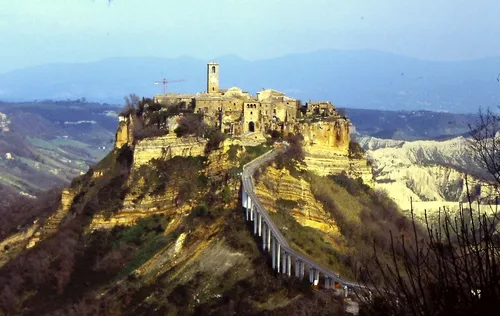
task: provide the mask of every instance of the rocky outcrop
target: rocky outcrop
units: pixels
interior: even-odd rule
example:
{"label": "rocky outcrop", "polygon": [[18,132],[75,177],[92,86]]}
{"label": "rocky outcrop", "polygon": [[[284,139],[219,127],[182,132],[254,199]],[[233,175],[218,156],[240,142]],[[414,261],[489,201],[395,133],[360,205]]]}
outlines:
{"label": "rocky outcrop", "polygon": [[349,120],[340,118],[334,121],[319,122],[302,124],[300,132],[304,134],[304,141],[305,161],[308,170],[316,173],[321,176],[326,176],[332,174],[339,174],[343,172],[347,173],[351,178],[361,178],[363,182],[371,186],[373,185],[373,177],[371,167],[366,159],[356,159],[349,157],[349,145],[350,141],[349,128]]}
{"label": "rocky outcrop", "polygon": [[127,116],[129,117],[119,116],[119,122],[116,134],[115,135],[115,148],[120,148],[126,144],[132,146],[134,142],[134,121],[132,115]]}
{"label": "rocky outcrop", "polygon": [[22,231],[12,235],[5,239],[0,242],[0,267],[4,265],[7,261],[14,257],[26,247],[32,237],[39,227],[39,226],[36,220],[31,226],[26,229]]}
{"label": "rocky outcrop", "polygon": [[343,154],[348,152],[350,139],[349,128],[350,122],[346,119],[341,118],[331,121],[322,121],[311,123],[304,123],[299,125],[299,131],[304,137],[306,147],[323,147],[331,152],[335,152]]}
{"label": "rocky outcrop", "polygon": [[[175,201],[179,190],[173,184],[169,184],[163,193],[153,196],[147,194],[143,196],[137,192],[131,191],[124,199],[122,208],[118,212],[114,213],[111,217],[107,218],[102,214],[96,214],[93,218],[89,228],[91,230],[99,229],[103,228],[108,229],[112,228],[117,225],[129,226],[134,224],[138,219],[156,214],[163,214],[167,215],[172,214],[183,214],[189,211],[194,206],[189,203],[190,202],[179,205]],[[142,184],[140,182],[136,185],[140,187]]]}
{"label": "rocky outcrop", "polygon": [[204,151],[207,143],[206,139],[195,137],[178,137],[174,134],[168,134],[168,135],[157,137],[144,139],[136,143],[134,151],[134,159],[133,166],[135,168],[147,163],[153,159],[169,159],[178,156],[186,157],[189,156],[200,156],[204,155]]}
{"label": "rocky outcrop", "polygon": [[297,206],[289,210],[290,214],[302,225],[318,229],[325,232],[336,234],[340,234],[335,222],[324,210],[322,205],[316,200],[311,191],[310,184],[303,179],[291,176],[289,171],[285,168],[280,170],[269,166],[261,176],[256,184],[256,193],[262,204],[269,212],[277,212],[277,198],[296,202]]}
{"label": "rocky outcrop", "polygon": [[40,240],[48,237],[55,233],[63,219],[65,218],[69,211],[76,193],[68,189],[64,189],[62,193],[61,198],[61,203],[59,207],[47,220],[43,226],[36,230],[36,231],[30,239],[26,247],[29,248],[33,247]]}

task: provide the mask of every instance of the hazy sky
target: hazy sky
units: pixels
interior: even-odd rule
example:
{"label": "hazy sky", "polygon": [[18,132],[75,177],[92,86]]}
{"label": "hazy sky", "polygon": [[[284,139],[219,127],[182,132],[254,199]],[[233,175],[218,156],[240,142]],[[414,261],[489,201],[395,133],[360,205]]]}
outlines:
{"label": "hazy sky", "polygon": [[500,1],[496,0],[210,0],[113,0],[109,5],[107,0],[0,0],[0,73],[32,65],[57,62],[83,62],[118,56],[147,56],[174,57],[186,55],[208,59],[225,54],[235,54],[251,60],[322,49],[377,49],[425,59],[453,60],[500,56]]}

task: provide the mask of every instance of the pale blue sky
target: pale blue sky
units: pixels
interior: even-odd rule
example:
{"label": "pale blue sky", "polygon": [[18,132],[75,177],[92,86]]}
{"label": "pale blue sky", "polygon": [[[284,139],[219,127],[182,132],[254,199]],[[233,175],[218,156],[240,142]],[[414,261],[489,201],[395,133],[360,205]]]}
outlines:
{"label": "pale blue sky", "polygon": [[207,59],[226,54],[235,54],[250,60],[324,49],[376,49],[425,59],[440,60],[470,59],[491,56],[500,56],[500,1],[495,0],[266,0],[113,0],[110,5],[106,0],[0,0],[0,73],[33,65],[58,62],[84,62],[119,56],[145,56],[174,57],[186,55]]}

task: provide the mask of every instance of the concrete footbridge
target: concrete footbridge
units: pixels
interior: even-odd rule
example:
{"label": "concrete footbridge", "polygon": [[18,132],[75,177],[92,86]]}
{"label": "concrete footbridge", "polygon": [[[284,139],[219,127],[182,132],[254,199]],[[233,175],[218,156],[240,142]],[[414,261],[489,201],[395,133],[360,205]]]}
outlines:
{"label": "concrete footbridge", "polygon": [[322,266],[310,258],[292,248],[287,242],[282,234],[258,199],[254,190],[253,175],[256,169],[262,165],[274,159],[277,155],[286,151],[286,147],[268,152],[243,167],[242,178],[242,204],[245,209],[246,220],[253,222],[253,233],[262,239],[262,250],[268,253],[272,258],[272,269],[291,277],[293,269],[295,277],[303,279],[306,273],[309,277],[309,281],[316,286],[320,286],[320,276],[325,289],[334,289],[336,283],[341,285],[347,297],[349,291],[356,290],[370,290],[370,288],[354,283],[341,280],[336,273]]}

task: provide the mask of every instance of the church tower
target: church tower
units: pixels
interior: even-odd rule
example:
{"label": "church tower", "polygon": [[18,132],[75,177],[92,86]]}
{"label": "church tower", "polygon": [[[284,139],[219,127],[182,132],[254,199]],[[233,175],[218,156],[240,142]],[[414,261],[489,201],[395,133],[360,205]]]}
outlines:
{"label": "church tower", "polygon": [[219,64],[214,62],[211,62],[207,64],[207,92],[210,94],[219,93]]}

